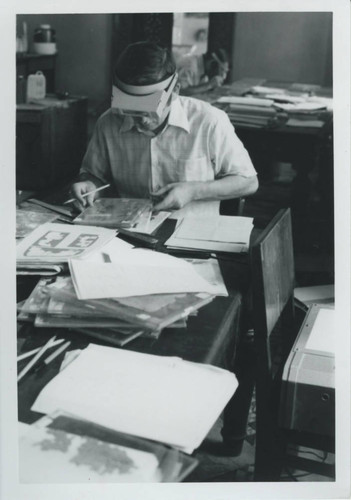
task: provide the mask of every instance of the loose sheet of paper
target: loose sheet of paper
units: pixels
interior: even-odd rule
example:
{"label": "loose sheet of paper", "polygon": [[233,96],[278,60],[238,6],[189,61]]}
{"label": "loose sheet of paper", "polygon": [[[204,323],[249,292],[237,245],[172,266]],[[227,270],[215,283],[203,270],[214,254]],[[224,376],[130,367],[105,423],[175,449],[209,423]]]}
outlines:
{"label": "loose sheet of paper", "polygon": [[221,296],[228,296],[228,292],[223,280],[223,277],[219,265],[218,261],[215,259],[185,259],[191,263],[196,271],[201,276],[213,286],[216,291],[216,295]]}
{"label": "loose sheet of paper", "polygon": [[106,243],[115,238],[116,232],[115,230],[92,226],[77,226],[55,223],[45,223],[35,229],[18,244],[16,248],[16,255],[17,261],[22,262],[30,260],[49,262],[64,262],[73,257],[80,258],[87,254],[103,247]]}
{"label": "loose sheet of paper", "polygon": [[261,106],[268,107],[273,105],[274,101],[270,99],[250,97],[225,96],[219,98],[216,102],[226,104],[241,104],[251,106],[249,105],[256,106]]}
{"label": "loose sheet of paper", "polygon": [[231,397],[238,385],[234,374],[217,367],[184,361],[179,358],[150,355],[90,344],[81,355],[45,386],[32,407],[33,412],[50,413],[59,409],[115,430],[174,445],[190,453],[199,446]]}
{"label": "loose sheet of paper", "polygon": [[184,207],[180,209],[176,210],[172,212],[170,218],[180,220],[186,217],[208,217],[219,216],[220,201],[195,201],[191,202]]}
{"label": "loose sheet of paper", "polygon": [[131,251],[134,247],[133,245],[124,241],[119,238],[114,238],[101,248],[81,258],[85,261],[101,263],[106,262],[106,255],[110,261],[118,261]]}
{"label": "loose sheet of paper", "polygon": [[79,299],[90,299],[113,298],[144,295],[166,293],[205,292],[212,294],[214,288],[200,276],[196,272],[189,263],[183,262],[182,265],[172,266],[140,265],[121,263],[107,263],[103,264],[76,260],[70,260],[69,266],[76,293]]}
{"label": "loose sheet of paper", "polygon": [[179,226],[173,236],[183,239],[202,240],[220,242],[231,242],[248,244],[253,225],[253,219],[247,217],[219,216],[214,218],[185,218]]}

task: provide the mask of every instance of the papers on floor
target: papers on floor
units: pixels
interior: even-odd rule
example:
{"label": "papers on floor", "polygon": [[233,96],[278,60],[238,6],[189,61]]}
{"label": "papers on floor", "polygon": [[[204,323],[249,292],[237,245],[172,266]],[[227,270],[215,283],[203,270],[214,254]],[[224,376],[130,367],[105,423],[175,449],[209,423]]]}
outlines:
{"label": "papers on floor", "polygon": [[16,259],[18,264],[30,264],[49,263],[54,264],[67,262],[71,257],[80,258],[100,248],[115,237],[117,231],[110,229],[96,227],[74,226],[65,224],[53,223],[47,223],[38,227],[17,244],[16,251]]}
{"label": "papers on floor", "polygon": [[185,361],[179,358],[150,355],[90,344],[77,358],[45,386],[32,406],[32,410],[42,413],[51,413],[59,408],[78,417],[118,431],[169,444],[190,453],[199,446],[234,393],[238,385],[234,374],[216,367]]}
{"label": "papers on floor", "polygon": [[131,262],[113,263],[105,263],[101,264],[73,259],[69,261],[69,267],[76,292],[79,299],[86,299],[117,298],[155,294],[171,293],[202,292],[210,294],[214,291],[211,285],[198,275],[190,264],[175,258],[175,263],[164,265],[161,261],[148,264],[134,262],[132,257]]}
{"label": "papers on floor", "polygon": [[218,252],[244,252],[248,251],[250,236],[253,226],[253,219],[249,217],[229,216],[219,216],[210,218],[197,218],[193,217],[185,218],[181,221],[172,236],[166,242],[166,246],[170,248],[178,248],[196,250],[202,250]]}

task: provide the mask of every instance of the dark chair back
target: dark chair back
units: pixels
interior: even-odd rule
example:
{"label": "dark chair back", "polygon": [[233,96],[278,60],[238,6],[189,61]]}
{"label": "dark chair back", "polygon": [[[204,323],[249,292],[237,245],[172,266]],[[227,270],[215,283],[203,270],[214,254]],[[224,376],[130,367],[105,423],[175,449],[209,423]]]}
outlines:
{"label": "dark chair back", "polygon": [[[290,208],[280,210],[257,239],[251,249],[251,261],[253,292],[254,327],[256,339],[260,347],[259,349],[262,355],[261,345],[266,352],[268,364],[267,368],[271,371],[272,361],[272,355],[270,347],[270,338],[273,330],[284,312],[286,317],[285,326],[290,327],[294,317],[293,304],[294,272],[294,264],[291,217]],[[286,338],[287,344],[291,343],[290,335]]]}
{"label": "dark chair back", "polygon": [[332,477],[335,473],[333,464],[320,464],[288,453],[288,444],[301,445],[327,451],[333,451],[333,443],[319,435],[312,436],[301,432],[297,434],[280,427],[279,418],[282,372],[292,346],[300,327],[302,318],[295,314],[293,297],[294,279],[294,267],[292,229],[290,209],[284,209],[279,211],[255,242],[250,253],[253,293],[253,310],[254,340],[256,360],[255,374],[256,396],[256,440],[254,481],[279,481],[283,467],[293,464],[294,468],[311,471]]}

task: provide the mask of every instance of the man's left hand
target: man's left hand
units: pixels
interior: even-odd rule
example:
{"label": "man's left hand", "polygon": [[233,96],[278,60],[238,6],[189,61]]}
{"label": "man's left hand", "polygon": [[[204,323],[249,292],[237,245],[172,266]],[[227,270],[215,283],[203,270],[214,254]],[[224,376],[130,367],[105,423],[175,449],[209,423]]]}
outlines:
{"label": "man's left hand", "polygon": [[173,210],[182,208],[194,199],[195,187],[196,183],[192,182],[180,182],[176,183],[172,183],[165,186],[154,193],[152,195],[155,204],[153,208],[154,211],[169,210],[173,209]]}

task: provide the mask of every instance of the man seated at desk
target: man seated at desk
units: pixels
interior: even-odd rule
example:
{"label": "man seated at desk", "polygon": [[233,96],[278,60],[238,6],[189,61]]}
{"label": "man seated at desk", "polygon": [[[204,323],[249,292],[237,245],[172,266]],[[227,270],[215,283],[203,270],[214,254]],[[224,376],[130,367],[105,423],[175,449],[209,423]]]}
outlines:
{"label": "man seated at desk", "polygon": [[221,86],[224,82],[228,74],[229,66],[227,52],[223,49],[217,49],[217,51],[211,51],[204,54],[186,54],[178,61],[177,66],[178,71],[181,95],[186,95],[190,96],[209,91]]}
{"label": "man seated at desk", "polygon": [[82,207],[93,204],[95,194],[83,195],[107,183],[114,187],[117,197],[134,198],[153,198],[155,211],[179,209],[196,200],[222,200],[242,197],[255,192],[258,186],[256,173],[248,153],[235,133],[232,125],[224,112],[202,101],[189,97],[179,96],[179,86],[175,64],[169,51],[149,42],[139,42],[128,46],[118,59],[113,76],[112,99],[111,108],[99,118],[82,164],[78,181],[73,184],[72,192]]}

